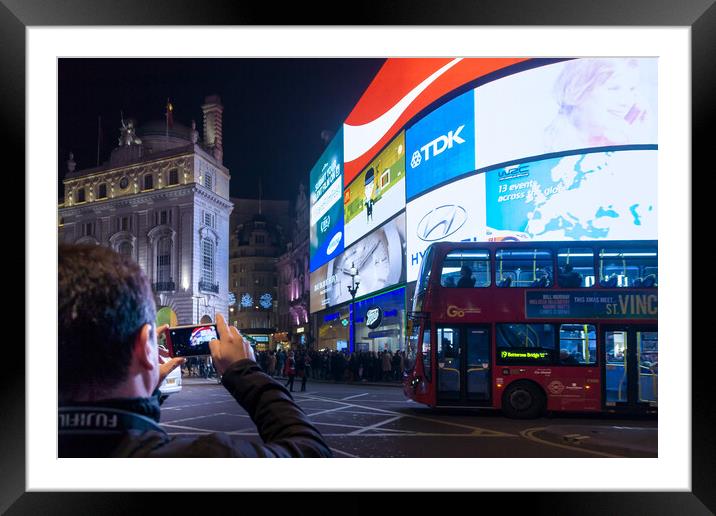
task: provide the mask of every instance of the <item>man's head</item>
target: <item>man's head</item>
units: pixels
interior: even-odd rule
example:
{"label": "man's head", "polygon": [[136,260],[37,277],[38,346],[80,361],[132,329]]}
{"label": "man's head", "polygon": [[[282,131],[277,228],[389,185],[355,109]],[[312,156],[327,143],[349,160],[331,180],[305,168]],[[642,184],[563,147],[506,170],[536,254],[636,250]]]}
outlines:
{"label": "man's head", "polygon": [[156,386],[159,378],[156,340],[154,332],[155,306],[149,281],[135,262],[105,247],[93,245],[60,245],[58,265],[58,366],[60,401],[83,401],[114,397],[117,392],[140,395]]}
{"label": "man's head", "polygon": [[469,277],[472,273],[472,271],[470,267],[466,265],[463,265],[460,270],[461,276],[465,277]]}

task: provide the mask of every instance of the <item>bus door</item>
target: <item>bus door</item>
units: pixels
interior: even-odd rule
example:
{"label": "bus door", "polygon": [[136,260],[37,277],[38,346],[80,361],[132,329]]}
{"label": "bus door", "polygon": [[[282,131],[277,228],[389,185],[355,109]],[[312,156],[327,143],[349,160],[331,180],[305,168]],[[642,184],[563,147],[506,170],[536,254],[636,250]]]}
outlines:
{"label": "bus door", "polygon": [[607,408],[614,407],[633,408],[658,407],[658,332],[656,327],[617,326],[602,326],[602,337],[605,368],[604,389],[604,404]]}
{"label": "bus door", "polygon": [[476,325],[437,326],[436,341],[437,373],[437,404],[488,404],[491,400],[491,380],[490,335],[488,326]]}

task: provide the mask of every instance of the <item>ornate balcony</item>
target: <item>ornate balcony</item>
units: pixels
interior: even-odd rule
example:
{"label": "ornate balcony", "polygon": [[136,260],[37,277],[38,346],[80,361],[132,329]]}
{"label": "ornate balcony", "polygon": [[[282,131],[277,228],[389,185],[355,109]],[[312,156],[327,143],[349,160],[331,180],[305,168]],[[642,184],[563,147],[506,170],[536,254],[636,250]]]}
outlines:
{"label": "ornate balcony", "polygon": [[155,292],[160,292],[175,291],[176,287],[175,282],[171,281],[163,282],[157,282],[153,285]]}
{"label": "ornate balcony", "polygon": [[217,295],[219,292],[219,287],[218,283],[213,283],[202,280],[200,280],[199,283],[199,289],[200,291],[216,293]]}

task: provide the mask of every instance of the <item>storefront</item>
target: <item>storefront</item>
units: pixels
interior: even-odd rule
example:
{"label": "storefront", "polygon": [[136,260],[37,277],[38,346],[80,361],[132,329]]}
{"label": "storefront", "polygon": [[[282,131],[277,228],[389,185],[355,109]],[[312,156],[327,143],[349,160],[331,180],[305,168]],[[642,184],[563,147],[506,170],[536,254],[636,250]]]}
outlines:
{"label": "storefront", "polygon": [[314,348],[319,351],[324,349],[340,351],[344,350],[348,351],[350,329],[349,306],[345,306],[319,313],[313,316],[316,322],[316,330],[315,334],[317,337]]}
{"label": "storefront", "polygon": [[405,323],[406,319],[405,304],[405,288],[400,288],[395,290],[362,300],[354,304],[355,316],[355,345],[351,347],[356,351],[363,351],[378,352],[386,350],[394,352],[405,348]]}
{"label": "storefront", "polygon": [[270,335],[266,334],[244,333],[242,334],[247,337],[253,347],[254,347],[256,351],[268,351],[269,347],[270,339]]}

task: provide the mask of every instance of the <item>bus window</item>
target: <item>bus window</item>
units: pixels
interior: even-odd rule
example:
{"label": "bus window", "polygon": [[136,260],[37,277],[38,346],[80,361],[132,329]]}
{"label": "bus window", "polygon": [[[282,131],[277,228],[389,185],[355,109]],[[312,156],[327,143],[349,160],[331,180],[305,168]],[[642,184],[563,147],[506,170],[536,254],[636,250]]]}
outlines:
{"label": "bus window", "polygon": [[597,356],[596,349],[596,330],[594,325],[586,324],[563,324],[560,326],[559,339],[559,363],[562,365],[595,365]]}
{"label": "bus window", "polygon": [[551,251],[547,249],[528,248],[516,249],[508,249],[504,248],[496,250],[496,282],[498,287],[536,287],[543,288],[552,286],[552,268],[553,264]]}
{"label": "bus window", "polygon": [[648,288],[657,286],[658,278],[657,251],[655,247],[644,248],[604,248],[600,250],[599,259],[599,268],[600,286],[610,288],[622,288],[626,287],[635,288]]}
{"label": "bus window", "polygon": [[594,278],[594,273],[593,250],[590,248],[560,248],[558,251],[558,273],[557,280],[559,287],[566,288],[579,288],[590,287],[595,283]]}
{"label": "bus window", "polygon": [[442,265],[441,276],[441,286],[449,288],[460,288],[489,287],[491,283],[490,264],[489,260],[490,256],[488,250],[474,249],[476,250],[456,250],[448,253]]}
{"label": "bus window", "polygon": [[531,365],[552,363],[555,353],[555,340],[554,329],[551,324],[513,324],[496,324],[497,363],[501,365],[513,364],[518,365]]}
{"label": "bus window", "polygon": [[423,367],[426,379],[429,383],[431,380],[431,353],[430,330],[429,326],[423,330],[423,343],[422,347]]}
{"label": "bus window", "polygon": [[424,297],[429,281],[433,258],[434,254],[433,247],[428,247],[428,248],[422,261],[420,268],[413,300],[413,311],[418,312],[422,310]]}

